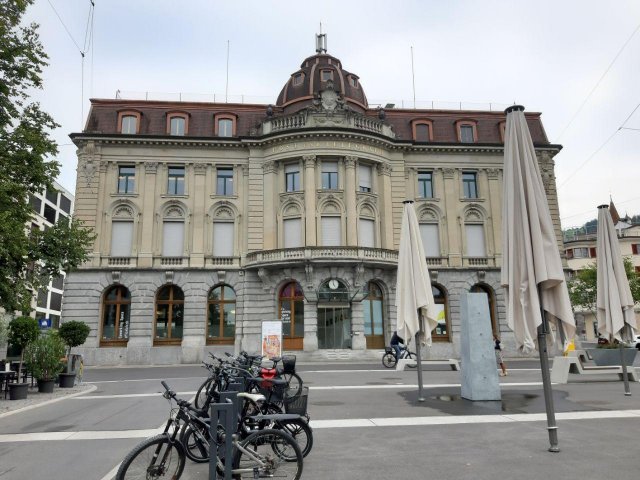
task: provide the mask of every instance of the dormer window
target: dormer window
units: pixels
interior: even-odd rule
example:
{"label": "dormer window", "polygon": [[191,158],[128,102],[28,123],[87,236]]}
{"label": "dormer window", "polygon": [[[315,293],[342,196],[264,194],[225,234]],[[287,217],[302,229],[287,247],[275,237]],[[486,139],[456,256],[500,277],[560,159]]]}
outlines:
{"label": "dormer window", "polygon": [[135,110],[123,110],[118,112],[117,127],[118,125],[118,132],[122,134],[138,134],[140,130],[141,113]]}
{"label": "dormer window", "polygon": [[423,120],[416,120],[412,122],[413,139],[417,142],[428,142],[433,141],[432,134],[433,131],[432,126],[432,120],[421,119]]}
{"label": "dormer window", "polygon": [[352,87],[357,88],[358,86],[358,80],[357,78],[353,76],[349,76],[349,82]]}
{"label": "dormer window", "polygon": [[478,141],[476,125],[477,122],[473,120],[460,120],[456,122],[456,127],[457,131],[458,141],[462,143],[474,143]]}
{"label": "dormer window", "polygon": [[302,85],[304,78],[304,74],[302,73],[298,73],[293,76],[293,86],[297,86]]}
{"label": "dormer window", "polygon": [[503,142],[504,144],[506,132],[506,121],[502,121],[500,122],[499,123],[499,129],[501,142]]}
{"label": "dormer window", "polygon": [[182,113],[171,113],[167,115],[167,134],[174,136],[183,136],[187,134],[188,128],[188,114]]}
{"label": "dormer window", "polygon": [[219,137],[232,137],[236,135],[236,116],[232,114],[228,113],[221,113],[215,115],[214,119],[215,129],[215,135]]}
{"label": "dormer window", "polygon": [[325,82],[331,80],[333,80],[333,72],[332,70],[324,69],[326,70],[321,70],[320,74],[321,76],[321,81]]}

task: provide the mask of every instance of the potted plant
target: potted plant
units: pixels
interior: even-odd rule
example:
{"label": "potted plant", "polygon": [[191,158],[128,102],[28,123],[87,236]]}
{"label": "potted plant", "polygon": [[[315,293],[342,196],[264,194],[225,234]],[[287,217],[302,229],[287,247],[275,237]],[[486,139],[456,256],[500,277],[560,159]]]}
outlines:
{"label": "potted plant", "polygon": [[[621,361],[620,344],[616,339],[613,343],[606,341],[602,342],[598,342],[597,348],[589,350],[589,353],[596,365],[601,366],[612,366],[621,365]],[[632,347],[623,347],[623,357],[626,366],[632,366],[633,364],[638,350]]]}
{"label": "potted plant", "polygon": [[66,373],[60,373],[59,377],[61,388],[72,388],[75,382],[75,372],[72,372],[71,349],[84,344],[90,332],[90,328],[86,323],[79,321],[70,321],[62,324],[59,329],[58,333],[63,342],[67,345],[68,349],[67,354],[67,369]]}
{"label": "potted plant", "polygon": [[10,399],[15,400],[26,399],[27,395],[28,383],[21,381],[22,368],[24,357],[24,350],[26,346],[37,339],[40,333],[37,321],[33,318],[26,316],[20,316],[11,321],[9,325],[9,343],[20,350],[20,360],[18,368],[16,383],[10,384]]}
{"label": "potted plant", "polygon": [[57,332],[47,332],[34,341],[28,344],[25,350],[25,360],[33,376],[37,379],[38,385],[38,391],[42,393],[52,393],[56,376],[59,373],[64,369],[61,360],[65,353],[65,346]]}

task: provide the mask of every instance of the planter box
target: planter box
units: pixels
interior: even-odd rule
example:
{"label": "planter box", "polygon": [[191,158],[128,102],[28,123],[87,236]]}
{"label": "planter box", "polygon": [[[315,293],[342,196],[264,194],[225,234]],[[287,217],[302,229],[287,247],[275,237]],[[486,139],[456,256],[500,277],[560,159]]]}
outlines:
{"label": "planter box", "polygon": [[[620,352],[619,348],[611,349],[594,348],[587,351],[597,366],[621,366]],[[638,351],[634,348],[624,348],[624,360],[626,366],[632,366]]]}
{"label": "planter box", "polygon": [[54,385],[55,381],[53,380],[47,380],[39,379],[37,380],[38,388],[38,392],[41,393],[53,393]]}
{"label": "planter box", "polygon": [[23,400],[27,398],[28,389],[29,383],[14,383],[10,384],[9,383],[10,400]]}
{"label": "planter box", "polygon": [[60,373],[59,376],[59,384],[60,388],[73,388],[75,381],[76,374],[74,373],[70,374],[64,373]]}

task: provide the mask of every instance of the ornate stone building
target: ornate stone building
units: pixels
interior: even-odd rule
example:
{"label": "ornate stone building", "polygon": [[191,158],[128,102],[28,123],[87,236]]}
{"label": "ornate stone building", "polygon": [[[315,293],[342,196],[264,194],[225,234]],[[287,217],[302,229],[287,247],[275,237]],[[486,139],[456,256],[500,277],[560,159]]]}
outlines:
{"label": "ornate stone building", "polygon": [[[441,317],[431,356],[456,356],[459,348],[459,297],[465,291],[483,291],[489,296],[494,331],[504,331],[505,345],[510,346],[500,285],[503,139],[506,116],[500,112],[370,108],[359,77],[345,70],[339,60],[320,49],[288,77],[275,105],[114,100],[93,100],[85,131],[70,135],[79,149],[75,214],[98,233],[89,262],[67,279],[63,318],[87,320],[93,329],[83,351],[89,364],[197,362],[212,348],[259,350],[262,320],[282,319],[285,348],[312,356],[355,358],[377,354],[395,328],[395,282],[403,200],[414,198]],[[560,246],[561,238],[552,159],[561,148],[548,142],[538,113],[526,113],[542,169]]]}

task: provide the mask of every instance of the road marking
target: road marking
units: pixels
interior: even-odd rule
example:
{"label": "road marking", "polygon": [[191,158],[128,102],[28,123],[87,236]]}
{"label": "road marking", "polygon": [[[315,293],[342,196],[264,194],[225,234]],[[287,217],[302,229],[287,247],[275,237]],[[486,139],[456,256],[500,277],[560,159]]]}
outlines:
{"label": "road marking", "polygon": [[59,402],[63,400],[75,398],[95,391],[98,388],[94,385],[86,390],[79,392],[74,393],[69,395],[63,396],[39,403],[27,406],[0,414],[0,418],[2,418],[15,414],[24,412],[47,405]]}
{"label": "road marking", "polygon": [[[377,389],[409,389],[418,388],[418,384],[395,384],[391,385],[357,385],[335,386],[309,386],[309,390],[354,390]],[[509,382],[500,384],[501,387],[525,386],[541,386],[543,382]],[[450,388],[461,387],[461,384],[457,383],[453,383],[451,384],[424,384],[422,388]]]}
{"label": "road marking", "polygon": [[202,376],[195,376],[193,377],[180,377],[162,378],[164,377],[156,378],[135,379],[123,380],[101,381],[90,381],[85,378],[85,382],[92,384],[118,383],[133,382],[157,381],[158,382],[163,381],[181,380],[202,379],[206,377]]}
{"label": "road marking", "polygon": [[[313,374],[318,373],[379,373],[383,372],[392,373],[396,372],[395,368],[393,369],[364,369],[342,370],[301,370],[297,372],[302,375],[309,373]],[[530,371],[540,371],[540,368],[508,368],[509,372],[514,372],[519,371],[523,372]],[[448,368],[447,369],[435,370],[424,370],[422,371],[437,372],[454,372]],[[415,372],[415,370],[410,370],[408,369],[403,372]]]}
{"label": "road marking", "polygon": [[[117,399],[128,398],[151,397],[162,396],[162,393],[158,392],[153,393],[133,394],[124,394],[102,395],[98,395],[79,397],[73,398],[76,400],[83,400],[106,399]],[[185,392],[176,392],[176,394],[181,396],[186,395],[194,395],[198,392],[192,391]]]}
{"label": "road marking", "polygon": [[[546,414],[542,413],[534,414],[486,415],[411,417],[401,417],[321,420],[313,420],[310,424],[313,429],[350,428],[389,427],[470,424],[507,423],[522,422],[541,422],[546,421]],[[0,443],[52,441],[96,440],[147,438],[164,431],[162,427],[157,429],[110,431],[76,431],[11,434],[0,435]],[[640,419],[640,410],[615,410],[613,411],[598,411],[566,412],[556,413],[556,419],[565,421],[626,418]]]}

